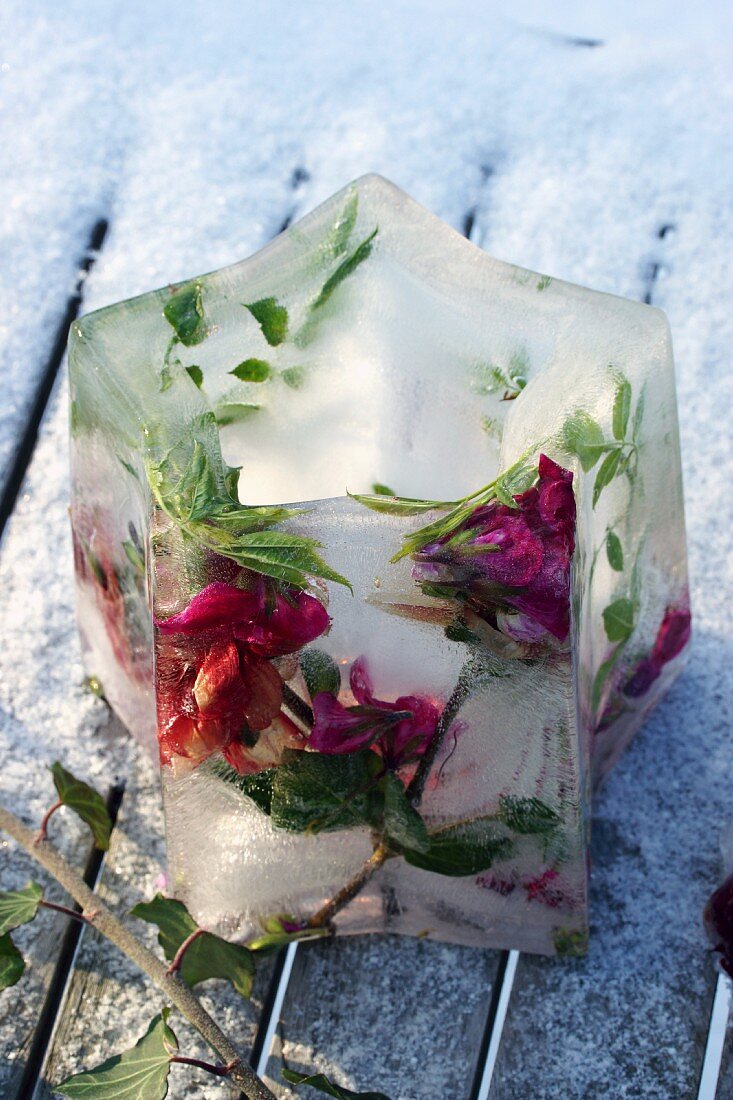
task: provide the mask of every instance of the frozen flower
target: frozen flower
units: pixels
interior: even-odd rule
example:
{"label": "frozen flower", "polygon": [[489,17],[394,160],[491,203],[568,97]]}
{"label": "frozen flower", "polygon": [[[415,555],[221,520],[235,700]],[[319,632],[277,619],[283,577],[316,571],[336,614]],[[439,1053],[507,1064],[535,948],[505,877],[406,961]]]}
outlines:
{"label": "frozen flower", "polygon": [[714,950],[719,953],[721,968],[733,979],[733,875],[732,873],[710,897],[704,909],[703,918],[706,932]]}
{"label": "frozen flower", "polygon": [[689,610],[669,607],[666,610],[651,653],[637,665],[632,675],[624,685],[623,692],[627,697],[636,698],[643,696],[662,672],[664,665],[679,655],[689,640],[691,627],[691,618]]}
{"label": "frozen flower", "polygon": [[455,597],[464,602],[468,610],[519,640],[536,640],[538,634],[546,632],[563,642],[569,631],[569,610],[570,562],[574,549],[575,503],[572,487],[572,474],[542,454],[539,460],[537,485],[514,499],[516,508],[495,501],[479,507],[452,532],[414,554],[413,575],[429,594]]}
{"label": "frozen flower", "polygon": [[169,764],[181,757],[195,766],[218,750],[242,775],[278,764],[284,748],[302,748],[305,740],[295,725],[282,713],[282,679],[270,659],[295,651],[326,630],[330,618],[318,599],[300,590],[257,578],[251,591],[220,582],[213,582],[195,596],[182,612],[156,624],[160,635],[156,652],[159,742],[162,762]]}
{"label": "frozen flower", "polygon": [[357,705],[346,707],[337,698],[326,692],[317,693],[313,700],[314,724],[309,739],[309,747],[325,754],[344,754],[371,747],[383,757],[387,766],[392,769],[414,761],[424,753],[431,741],[441,714],[441,709],[434,700],[418,695],[402,696],[393,702],[376,699],[365,658],[358,658],[351,667],[350,686]]}

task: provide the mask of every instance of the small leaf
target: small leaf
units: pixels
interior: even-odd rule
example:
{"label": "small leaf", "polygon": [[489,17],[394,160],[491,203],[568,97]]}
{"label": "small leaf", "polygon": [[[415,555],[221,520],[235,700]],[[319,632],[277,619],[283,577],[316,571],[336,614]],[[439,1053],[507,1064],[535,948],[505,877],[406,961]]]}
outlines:
{"label": "small leaf", "polygon": [[287,309],[283,306],[273,297],[268,297],[249,304],[244,303],[244,307],[248,310],[258,323],[267,342],[271,346],[277,346],[283,343],[287,336],[289,319]]}
{"label": "small leaf", "polygon": [[638,442],[639,437],[643,420],[645,403],[645,388],[642,388],[638,399],[633,418],[632,433],[632,437],[635,442]]}
{"label": "small leaf", "polygon": [[500,797],[499,819],[509,828],[518,833],[526,835],[547,835],[553,832],[561,823],[561,819],[558,814],[538,798],[532,797],[507,796]]}
{"label": "small leaf", "polygon": [[201,343],[206,335],[206,328],[202,300],[202,285],[197,281],[187,284],[175,291],[164,308],[163,312],[166,319],[173,328],[179,341],[186,346],[192,346]]}
{"label": "small leaf", "polygon": [[173,498],[178,515],[183,522],[202,519],[208,516],[212,500],[216,495],[216,477],[203,445],[196,439],[190,459],[175,489]]}
{"label": "small leaf", "polygon": [[90,1071],[71,1076],[55,1087],[55,1091],[74,1100],[164,1100],[168,1093],[168,1078],[171,1056],[178,1048],[177,1038],[167,1023],[170,1010],[166,1008],[152,1020],[147,1032],[133,1048],[111,1058]]}
{"label": "small leaf", "polygon": [[396,497],[397,494],[389,487],[381,483],[373,483],[372,488],[372,493],[376,495],[385,496]]}
{"label": "small leaf", "polygon": [[[247,998],[251,995],[255,966],[250,951],[245,947],[227,941],[209,932],[204,932],[186,949],[180,971],[181,977],[190,987],[214,977],[229,980],[242,997]],[[131,915],[156,925],[159,930],[158,941],[168,960],[173,960],[180,946],[198,927],[183,903],[158,893],[150,903],[138,903],[131,911]]]}
{"label": "small leaf", "polygon": [[420,853],[409,850],[402,852],[407,862],[422,869],[447,876],[460,877],[477,874],[488,869],[494,862],[506,859],[512,854],[512,840],[497,829],[496,823],[491,818],[478,818],[468,822],[449,826],[429,835],[430,846],[428,852]]}
{"label": "small leaf", "polygon": [[620,645],[614,649],[610,655],[599,667],[594,678],[591,695],[591,708],[594,713],[598,710],[605,683],[609,675],[615,666],[624,646]]}
{"label": "small leaf", "polygon": [[27,886],[20,890],[0,893],[0,936],[34,919],[43,895],[43,887],[31,881]]}
{"label": "small leaf", "polygon": [[201,389],[204,380],[202,368],[196,365],[188,365],[185,369],[197,388]]}
{"label": "small leaf", "polygon": [[261,406],[254,403],[246,403],[228,402],[216,406],[216,423],[221,427],[227,426],[236,423],[241,423],[249,419],[261,410]]}
{"label": "small leaf", "polygon": [[341,262],[334,272],[325,282],[319,294],[311,306],[311,311],[315,311],[322,307],[329,299],[338,286],[360,266],[371,254],[374,239],[379,231],[376,227],[369,236],[365,238],[349,256]]}
{"label": "small leaf", "polygon": [[136,545],[130,540],[125,540],[122,544],[123,549],[129,561],[138,572],[145,573],[145,560],[143,555]]}
{"label": "small leaf", "polygon": [[517,504],[514,497],[522,494],[532,488],[538,477],[538,470],[536,465],[524,465],[517,468],[512,467],[504,476],[498,478],[495,485],[496,498],[509,507],[516,508]]}
{"label": "small leaf", "polygon": [[622,454],[621,449],[615,449],[606,455],[597,472],[593,488],[592,501],[593,508],[596,507],[602,491],[613,479],[617,473]]}
{"label": "small leaf", "polygon": [[266,381],[271,375],[271,368],[268,362],[261,359],[251,358],[242,362],[232,370],[229,373],[237,378],[241,381],[259,383]]}
{"label": "small leaf", "polygon": [[383,786],[384,796],[384,826],[387,837],[402,849],[424,854],[430,850],[430,842],[424,820],[409,802],[403,785],[399,778],[389,771],[385,777]]}
{"label": "small leaf", "polygon": [[269,815],[271,811],[272,793],[275,772],[275,768],[269,768],[250,775],[242,775],[224,761],[222,757],[211,760],[207,768],[218,778],[238,788],[242,794],[248,797],[265,813]]}
{"label": "small leaf", "polygon": [[630,383],[624,376],[619,374],[617,378],[617,383],[613,406],[612,423],[613,436],[619,441],[624,441],[626,434],[630,415],[632,391]]}
{"label": "small leaf", "polygon": [[235,547],[228,549],[228,555],[245,567],[281,580],[305,587],[307,576],[320,577],[351,587],[347,580],[327,565],[316,551],[320,545],[316,540],[281,531],[260,531],[238,536]]}
{"label": "small leaf", "polygon": [[330,232],[326,242],[326,249],[334,258],[342,255],[346,250],[349,239],[357,219],[359,199],[358,191],[354,188],[350,193],[343,209]]}
{"label": "small leaf", "polygon": [[298,943],[322,938],[333,933],[327,928],[306,928],[287,933],[286,930],[267,932],[248,941],[247,946],[250,951],[264,954],[279,949],[294,941]]}
{"label": "small leaf", "polygon": [[367,749],[343,755],[330,755],[292,750],[286,750],[274,780],[271,816],[275,825],[289,831],[308,833],[338,830],[370,824],[375,817],[377,793],[373,789],[373,780],[383,765],[376,754]]}
{"label": "small leaf", "polygon": [[298,389],[302,387],[306,376],[304,368],[300,366],[294,366],[282,370],[280,376],[285,384],[292,389]]}
{"label": "small leaf", "polygon": [[625,596],[612,602],[603,612],[603,618],[606,634],[610,642],[622,642],[627,640],[634,630],[634,616],[635,610],[633,602]]}
{"label": "small leaf", "polygon": [[605,543],[608,561],[612,569],[618,572],[622,572],[624,565],[624,556],[621,542],[617,534],[610,529],[607,531]]}
{"label": "small leaf", "polygon": [[377,492],[373,494],[347,494],[353,499],[374,511],[386,514],[408,516],[420,514],[440,508],[454,507],[454,502],[449,502],[389,496]]}
{"label": "small leaf", "polygon": [[326,692],[336,697],[341,689],[341,676],[339,667],[333,658],[326,652],[316,649],[305,649],[300,656],[300,665],[311,699],[320,693]]}
{"label": "small leaf", "polygon": [[0,935],[0,991],[16,984],[26,969],[24,959],[13,942],[10,933]]}
{"label": "small leaf", "polygon": [[60,801],[80,817],[91,828],[96,847],[102,850],[108,850],[112,824],[104,799],[94,788],[82,781],[77,779],[57,761],[50,768],[58,795]]}
{"label": "small leaf", "polygon": [[563,429],[563,437],[565,449],[578,457],[585,472],[589,472],[608,448],[599,424],[583,410],[578,409],[565,422]]}
{"label": "small leaf", "polygon": [[282,1076],[289,1082],[296,1085],[305,1084],[337,1100],[391,1100],[384,1093],[371,1091],[367,1092],[357,1092],[337,1085],[330,1081],[326,1075],[320,1073],[313,1075],[304,1074],[288,1069],[282,1069]]}
{"label": "small leaf", "polygon": [[536,289],[541,292],[545,290],[550,285],[552,281],[552,277],[542,274],[536,285]]}

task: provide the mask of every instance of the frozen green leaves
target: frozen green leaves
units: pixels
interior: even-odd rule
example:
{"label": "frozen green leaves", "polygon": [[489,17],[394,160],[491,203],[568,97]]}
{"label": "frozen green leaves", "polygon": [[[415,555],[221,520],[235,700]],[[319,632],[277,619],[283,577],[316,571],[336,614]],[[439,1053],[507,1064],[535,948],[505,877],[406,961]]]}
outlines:
{"label": "frozen green leaves", "polygon": [[163,313],[165,318],[174,330],[176,337],[180,343],[187,347],[196,345],[202,342],[206,335],[202,295],[202,285],[198,280],[184,285],[175,291],[164,308]]}

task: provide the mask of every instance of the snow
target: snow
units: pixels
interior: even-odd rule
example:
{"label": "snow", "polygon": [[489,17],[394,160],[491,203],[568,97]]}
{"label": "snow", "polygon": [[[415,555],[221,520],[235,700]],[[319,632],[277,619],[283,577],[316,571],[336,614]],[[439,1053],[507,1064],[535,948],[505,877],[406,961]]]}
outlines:
{"label": "snow", "polygon": [[[586,985],[598,988],[642,941],[638,977],[619,980],[603,1004],[603,1019],[624,1027],[623,996],[666,1030],[664,1057],[655,1061],[654,1036],[628,1031],[623,1041],[640,1074],[668,1074],[666,1096],[692,1091],[694,1033],[709,1004],[710,974],[698,922],[699,908],[720,871],[715,835],[730,814],[730,621],[733,563],[729,550],[733,463],[728,423],[733,387],[729,260],[733,235],[732,8],[717,1],[672,8],[665,3],[517,4],[508,20],[504,5],[428,0],[241,4],[218,0],[186,9],[174,2],[6,0],[0,18],[0,134],[5,155],[0,182],[0,378],[0,471],[6,469],[95,219],[109,216],[111,233],[87,287],[85,310],[239,259],[268,240],[282,225],[366,170],[383,173],[457,228],[471,211],[473,239],[498,258],[636,299],[648,293],[670,316],[677,359],[696,638],[691,667],[630,750],[599,801],[601,853],[595,881],[597,912],[627,928],[599,934]],[[106,734],[103,706],[83,693],[71,598],[65,454],[65,394],[62,386],[1,552],[0,719],[4,761],[0,789],[30,820],[49,799],[45,762],[57,758],[104,786],[128,769],[133,747]],[[581,982],[569,1020],[581,1037],[553,1028],[516,1073],[556,1072],[560,1090],[575,1076],[577,1095],[585,1095],[598,1046],[585,1014]],[[361,1073],[385,1040],[376,1006],[361,1050],[329,1031],[320,1046],[345,1081],[356,1060]],[[377,1084],[406,1099],[431,1091],[427,1069],[405,1082],[397,1058]],[[568,986],[541,978],[527,987],[529,1023],[539,996],[562,1017]],[[139,1001],[112,1006],[117,1032],[136,1035]],[[635,912],[608,909],[610,895],[633,882]],[[371,948],[373,966],[399,964],[399,951],[390,942]],[[25,1004],[15,1001],[20,1026],[38,1010],[27,986]],[[611,1077],[618,1065],[612,1043],[597,1072]],[[28,871],[2,849],[19,882]],[[191,1095],[214,1096],[216,1088],[197,1084]],[[578,37],[604,40],[600,47],[573,43]],[[307,1023],[293,1039],[308,1048]],[[548,1042],[559,1059],[547,1072]]]}

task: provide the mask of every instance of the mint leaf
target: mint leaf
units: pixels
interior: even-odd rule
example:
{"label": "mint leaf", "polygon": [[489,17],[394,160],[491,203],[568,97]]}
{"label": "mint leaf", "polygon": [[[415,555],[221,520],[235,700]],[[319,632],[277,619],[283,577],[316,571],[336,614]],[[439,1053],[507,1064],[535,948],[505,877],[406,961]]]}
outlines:
{"label": "mint leaf", "polygon": [[565,422],[563,429],[563,438],[565,449],[578,457],[585,472],[589,472],[608,448],[599,425],[586,411],[578,409]]}
{"label": "mint leaf", "polygon": [[[209,932],[204,932],[186,948],[179,974],[190,987],[214,977],[230,981],[236,991],[245,998],[250,998],[255,970],[254,962],[250,951],[245,947],[227,941]],[[131,911],[131,915],[156,925],[159,930],[158,941],[168,960],[173,960],[180,946],[198,927],[183,903],[158,893],[151,902],[138,903]]]}
{"label": "mint leaf", "polygon": [[300,656],[300,665],[311,699],[320,693],[325,692],[337,696],[341,688],[341,676],[339,668],[334,659],[326,652],[316,649],[305,649]]}
{"label": "mint leaf", "polygon": [[272,791],[275,773],[275,769],[271,768],[249,775],[242,775],[229,765],[221,757],[211,761],[206,767],[218,778],[239,789],[242,794],[248,797],[265,813],[269,815],[271,811]]}
{"label": "mint leaf", "polygon": [[625,642],[632,633],[635,625],[634,620],[635,609],[632,601],[625,596],[612,602],[603,612],[603,618],[606,634],[610,642]]}
{"label": "mint leaf", "polygon": [[592,498],[592,507],[596,507],[602,491],[613,479],[616,475],[623,452],[619,449],[615,449],[606,455],[597,472],[594,484]]}
{"label": "mint leaf", "polygon": [[25,961],[13,942],[10,933],[0,935],[0,991],[17,983],[25,969]]}
{"label": "mint leaf", "polygon": [[184,522],[199,520],[207,517],[210,511],[211,503],[217,492],[216,477],[204,447],[199,441],[195,441],[191,457],[176,487],[175,494],[175,504],[177,512]]}
{"label": "mint leaf", "polygon": [[299,366],[293,366],[282,370],[280,376],[285,384],[292,389],[300,389],[305,380],[305,371],[303,367]]}
{"label": "mint leaf", "polygon": [[296,1085],[305,1084],[337,1100],[390,1100],[385,1094],[380,1092],[356,1092],[335,1084],[324,1074],[307,1075],[288,1069],[282,1069],[282,1076],[289,1082]]}
{"label": "mint leaf", "polygon": [[408,850],[419,853],[427,853],[430,849],[430,842],[424,820],[409,802],[403,785],[399,778],[389,771],[384,779],[383,787],[384,799],[384,828],[388,839],[404,850]]}
{"label": "mint leaf", "polygon": [[622,572],[624,565],[624,556],[621,541],[616,533],[610,529],[607,531],[605,543],[608,561],[611,568],[618,572]]}
{"label": "mint leaf", "polygon": [[90,827],[97,849],[108,850],[112,824],[104,799],[94,788],[82,781],[77,779],[57,761],[50,768],[58,795],[60,801],[75,813]]}
{"label": "mint leaf", "polygon": [[499,818],[507,827],[520,834],[529,835],[550,835],[561,823],[561,819],[558,814],[538,798],[532,797],[520,797],[507,795],[500,798]]}
{"label": "mint leaf", "polygon": [[202,300],[202,285],[197,281],[187,284],[175,291],[164,308],[163,312],[166,319],[173,328],[179,341],[186,346],[192,346],[201,343],[206,335],[206,330]]}
{"label": "mint leaf", "polygon": [[171,1056],[178,1048],[177,1038],[167,1023],[170,1010],[166,1008],[152,1020],[147,1032],[133,1048],[111,1058],[90,1071],[71,1076],[55,1087],[55,1091],[74,1100],[164,1100],[168,1093],[168,1078]]}
{"label": "mint leaf", "polygon": [[324,284],[319,294],[311,306],[311,311],[315,311],[325,305],[339,285],[359,267],[371,254],[373,242],[378,232],[378,226],[357,247],[347,258],[343,260]]}
{"label": "mint leaf", "polygon": [[40,885],[31,882],[21,890],[0,893],[0,936],[4,936],[8,932],[34,919],[43,896],[43,890]]}
{"label": "mint leaf", "polygon": [[251,358],[242,362],[229,373],[242,381],[260,383],[266,381],[271,375],[271,368],[268,362],[255,358]]}
{"label": "mint leaf", "polygon": [[285,582],[305,587],[309,576],[331,580],[351,588],[349,582],[326,564],[316,551],[321,544],[311,538],[278,531],[259,531],[238,536],[235,544],[227,548],[226,553],[241,565]]}
{"label": "mint leaf", "polygon": [[255,403],[241,402],[228,402],[216,406],[216,422],[221,427],[227,426],[236,423],[241,423],[250,419],[261,409],[261,406]]}
{"label": "mint leaf", "polygon": [[249,304],[244,303],[244,308],[248,310],[258,323],[267,342],[271,346],[278,346],[286,339],[289,321],[287,308],[278,303],[277,299],[273,297],[268,297]]}
{"label": "mint leaf", "polygon": [[614,400],[612,419],[612,429],[615,439],[622,442],[625,438],[630,414],[632,392],[630,382],[620,373],[617,377],[617,383]]}
{"label": "mint leaf", "polygon": [[314,833],[338,830],[371,824],[378,809],[379,794],[373,788],[375,779],[383,765],[376,754],[367,749],[343,755],[331,755],[293,750],[285,750],[283,761],[277,769],[274,781],[271,813],[273,824],[288,831]]}
{"label": "mint leaf", "polygon": [[191,365],[184,368],[196,386],[200,389],[202,388],[204,378],[202,368],[196,365]]}
{"label": "mint leaf", "polygon": [[512,854],[512,840],[501,832],[491,818],[477,818],[472,821],[449,826],[429,835],[429,850],[423,854],[408,849],[402,853],[409,864],[425,870],[448,876],[459,877],[477,874],[489,868],[494,862],[506,859]]}

